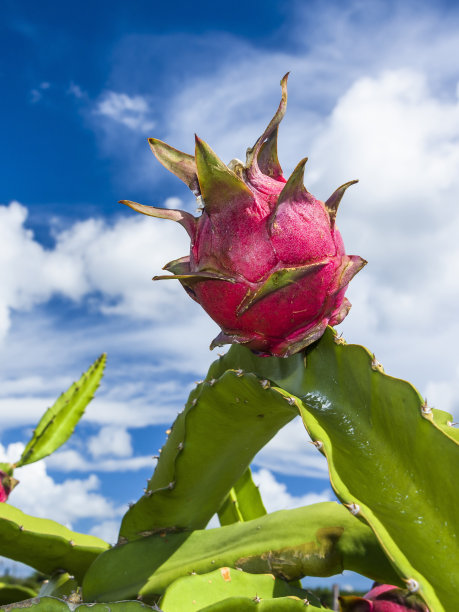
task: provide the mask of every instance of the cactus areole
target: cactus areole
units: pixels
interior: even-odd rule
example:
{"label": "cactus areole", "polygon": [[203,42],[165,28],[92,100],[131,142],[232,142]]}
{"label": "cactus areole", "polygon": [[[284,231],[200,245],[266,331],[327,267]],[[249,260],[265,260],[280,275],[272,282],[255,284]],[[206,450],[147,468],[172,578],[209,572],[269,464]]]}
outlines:
{"label": "cactus areole", "polygon": [[185,211],[156,208],[125,200],[120,202],[146,215],[174,220],[183,225],[191,239],[190,254],[169,263],[163,268],[172,274],[153,279],[178,279],[189,295],[202,306],[223,331],[212,341],[211,348],[230,343],[242,344],[262,355],[289,356],[301,350],[321,337],[327,326],[339,324],[349,312],[350,304],[344,295],[349,282],[366,263],[361,257],[346,255],[340,234],[335,225],[337,209],[345,191],[354,181],[341,185],[324,204],[310,194],[303,185],[304,168],[308,158],[302,159],[286,182],[277,155],[277,131],[287,106],[287,75],[281,80],[282,98],[277,111],[265,131],[252,148],[248,149],[246,163],[234,160],[226,166],[205,142],[196,137],[195,156],[185,154],[156,139],[148,139],[153,153],[161,163],[189,186],[202,206],[202,214],[197,218]]}

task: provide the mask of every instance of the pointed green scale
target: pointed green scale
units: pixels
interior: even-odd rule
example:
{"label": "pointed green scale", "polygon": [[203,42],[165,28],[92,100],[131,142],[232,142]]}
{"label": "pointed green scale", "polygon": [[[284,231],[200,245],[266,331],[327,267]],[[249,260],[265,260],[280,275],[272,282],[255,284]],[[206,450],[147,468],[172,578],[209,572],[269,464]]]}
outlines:
{"label": "pointed green scale", "polygon": [[206,280],[216,280],[225,281],[233,283],[237,283],[237,280],[233,278],[220,273],[214,272],[206,272],[202,272],[174,274],[172,275],[161,275],[153,277],[154,281],[160,280],[177,279],[184,282],[189,286],[191,286],[199,282]]}
{"label": "pointed green scale", "polygon": [[327,326],[326,320],[322,320],[297,337],[294,341],[291,338],[285,341],[285,345],[279,344],[278,350],[283,352],[283,357],[289,357],[301,351],[313,343],[321,338]]}
{"label": "pointed green scale", "polygon": [[187,185],[196,196],[200,195],[199,186],[197,175],[196,163],[193,156],[180,151],[174,148],[162,141],[154,138],[149,138],[148,141],[152,151],[158,161]]}
{"label": "pointed green scale", "polygon": [[309,158],[305,157],[299,162],[289,178],[278,198],[277,206],[280,206],[283,202],[290,201],[301,201],[308,193],[304,185],[304,176],[305,166]]}
{"label": "pointed green scale", "polygon": [[358,180],[353,180],[342,185],[337,189],[335,191],[325,203],[325,206],[329,215],[331,227],[333,228],[335,223],[338,208],[343,196],[345,192],[350,186],[355,184],[359,182]]}
{"label": "pointed green scale", "polygon": [[283,177],[282,169],[278,159],[277,148],[278,130],[278,126],[276,126],[272,133],[268,137],[261,147],[257,158],[258,166],[262,173],[274,179],[279,179]]}
{"label": "pointed green scale", "polygon": [[220,212],[227,207],[238,207],[249,206],[253,201],[253,196],[251,191],[240,178],[221,161],[209,146],[209,145],[196,136],[196,151],[195,156],[201,193],[203,200],[205,210],[209,215]]}
{"label": "pointed green scale", "polygon": [[342,257],[340,275],[337,286],[337,291],[338,291],[346,287],[352,279],[368,262],[359,256],[353,256],[355,255],[348,256],[346,255]]}
{"label": "pointed green scale", "polygon": [[51,454],[69,439],[98,387],[104,371],[106,360],[106,354],[102,354],[90,367],[68,390],[59,397],[53,405],[45,413],[35,429],[32,437],[26,446],[16,467],[18,467],[35,462]]}
{"label": "pointed green scale", "polygon": [[209,348],[212,350],[217,347],[223,346],[227,344],[244,344],[249,342],[254,339],[254,334],[232,333],[226,333],[222,330],[212,341]]}
{"label": "pointed green scale", "polygon": [[249,290],[246,295],[237,308],[237,315],[240,316],[252,306],[263,298],[296,282],[305,276],[317,271],[329,263],[328,258],[327,260],[293,268],[286,268],[278,270],[272,273],[259,289],[255,290]]}
{"label": "pointed green scale", "polygon": [[144,205],[128,200],[120,200],[119,203],[123,204],[140,213],[149,216],[176,221],[184,227],[193,242],[195,238],[197,218],[196,218],[188,212],[175,209],[167,209]]}
{"label": "pointed green scale", "polygon": [[163,268],[163,269],[168,271],[175,275],[180,274],[190,274],[190,256],[188,255],[183,257],[182,257],[167,263]]}

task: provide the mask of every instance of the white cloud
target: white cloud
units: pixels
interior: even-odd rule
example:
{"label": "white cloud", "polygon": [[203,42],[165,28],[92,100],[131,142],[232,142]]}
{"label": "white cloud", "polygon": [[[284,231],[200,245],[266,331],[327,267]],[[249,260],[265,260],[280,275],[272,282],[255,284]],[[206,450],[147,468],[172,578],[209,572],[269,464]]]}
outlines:
{"label": "white cloud", "polygon": [[75,450],[71,449],[56,452],[47,459],[47,465],[51,468],[57,471],[72,472],[70,471],[87,472],[95,471],[100,472],[115,472],[136,471],[143,468],[148,468],[153,471],[155,465],[152,456],[142,456],[123,458],[97,458],[97,464],[85,458],[82,454]]}
{"label": "white cloud", "polygon": [[31,230],[26,229],[27,209],[16,201],[7,206],[0,206],[0,282],[2,289],[0,300],[0,330],[4,333],[9,329],[11,309],[26,311],[58,294],[75,301],[95,292],[103,297],[94,303],[101,311],[153,319],[163,317],[166,304],[170,315],[183,309],[174,296],[183,292],[178,283],[170,282],[157,283],[154,288],[149,281],[154,273],[158,272],[169,259],[174,259],[187,252],[189,245],[185,232],[179,225],[169,222],[157,223],[148,218],[133,214],[132,218],[121,218],[111,225],[95,218],[79,222],[56,235],[56,246],[52,249],[46,249],[35,239]]}
{"label": "white cloud", "polygon": [[30,93],[30,100],[32,104],[34,104],[40,101],[43,97],[43,95],[44,91],[45,91],[51,87],[51,83],[45,81],[40,83],[38,87],[31,90]]}
{"label": "white cloud", "polygon": [[103,456],[130,457],[133,452],[131,436],[125,428],[110,425],[101,428],[97,435],[90,437],[87,442],[87,447],[93,458],[98,459]]}
{"label": "white cloud", "polygon": [[306,493],[300,496],[296,496],[289,493],[285,484],[278,481],[268,469],[263,468],[253,474],[254,483],[259,487],[262,499],[268,512],[273,512],[279,510],[296,508],[325,501],[332,501],[334,497],[330,488],[325,489],[320,493]]}
{"label": "white cloud", "polygon": [[107,118],[116,123],[135,131],[146,133],[154,128],[155,123],[151,118],[151,110],[147,101],[143,96],[130,96],[125,93],[119,93],[108,90],[102,97],[97,104],[94,111],[96,114]]}
{"label": "white cloud", "polygon": [[279,473],[316,478],[328,479],[328,466],[325,458],[311,442],[308,434],[298,416],[283,428],[276,435],[257,455],[254,460],[254,465]]}
{"label": "white cloud", "polygon": [[[33,516],[53,519],[71,528],[73,522],[83,518],[97,518],[102,519],[114,518],[121,515],[124,510],[115,507],[113,503],[98,492],[100,482],[96,475],[91,474],[85,479],[68,479],[60,483],[55,482],[47,472],[46,459],[17,469],[13,472],[19,483],[11,493],[9,500],[12,504],[24,512]],[[6,448],[0,444],[0,460],[7,461],[13,461],[18,459],[24,447],[22,443],[13,443]]]}
{"label": "white cloud", "polygon": [[106,542],[113,545],[117,542],[120,526],[120,521],[112,520],[107,520],[96,524],[89,530],[89,535],[93,535],[100,538]]}

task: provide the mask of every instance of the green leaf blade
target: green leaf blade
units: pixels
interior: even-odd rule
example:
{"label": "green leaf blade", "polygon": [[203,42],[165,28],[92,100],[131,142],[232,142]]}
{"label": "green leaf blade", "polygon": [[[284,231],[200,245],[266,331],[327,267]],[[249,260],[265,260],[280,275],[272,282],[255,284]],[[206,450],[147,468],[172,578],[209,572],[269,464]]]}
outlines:
{"label": "green leaf blade", "polygon": [[104,371],[106,360],[106,354],[102,354],[81,377],[79,381],[75,383],[65,392],[57,400],[45,413],[38,424],[31,439],[26,446],[19,461],[17,462],[16,467],[20,467],[37,461],[49,455],[66,442],[72,434],[77,424],[98,387]]}

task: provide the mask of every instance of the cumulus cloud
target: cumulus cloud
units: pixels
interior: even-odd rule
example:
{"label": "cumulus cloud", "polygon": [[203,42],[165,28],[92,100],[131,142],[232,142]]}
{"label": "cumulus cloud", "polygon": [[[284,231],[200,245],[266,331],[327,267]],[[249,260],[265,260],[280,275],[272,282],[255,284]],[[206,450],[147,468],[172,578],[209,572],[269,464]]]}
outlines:
{"label": "cumulus cloud", "polygon": [[[73,523],[84,518],[95,518],[103,519],[114,518],[121,515],[125,509],[115,507],[114,503],[98,492],[101,483],[95,474],[91,474],[85,479],[68,479],[58,483],[48,474],[45,460],[16,469],[14,475],[20,482],[10,495],[9,502],[24,512],[33,516],[53,519],[71,528]],[[24,448],[23,443],[14,443],[7,446],[0,445],[0,460],[9,462],[17,460]]]}
{"label": "cumulus cloud", "polygon": [[313,504],[325,501],[332,501],[334,497],[330,488],[325,489],[320,493],[306,493],[300,496],[295,496],[288,492],[287,487],[284,483],[278,481],[270,470],[263,468],[253,474],[254,483],[259,487],[262,499],[268,512],[272,512],[285,509],[290,509]]}
{"label": "cumulus cloud", "polygon": [[313,478],[328,479],[328,466],[325,458],[312,443],[299,417],[298,417],[284,427],[257,455],[254,460],[254,465],[281,474],[288,474]]}
{"label": "cumulus cloud", "polygon": [[136,471],[143,468],[148,468],[153,470],[154,464],[152,456],[142,456],[123,458],[122,459],[114,457],[108,458],[97,458],[97,461],[89,460],[76,450],[71,449],[56,452],[47,459],[47,465],[51,468],[57,471],[70,472],[74,471],[79,472],[89,472],[93,471],[102,472],[117,472]]}
{"label": "cumulus cloud", "polygon": [[0,330],[4,334],[9,330],[11,310],[26,311],[58,294],[77,302],[89,294],[94,294],[95,304],[102,312],[154,319],[162,318],[167,303],[169,314],[179,313],[176,308],[170,309],[174,303],[181,310],[180,301],[173,298],[182,292],[177,283],[157,283],[154,292],[149,281],[154,273],[160,271],[167,259],[174,259],[188,249],[188,242],[182,228],[173,223],[152,223],[150,219],[139,216],[119,219],[113,223],[91,218],[74,224],[69,228],[56,234],[54,248],[46,249],[35,239],[32,231],[26,228],[27,208],[16,201],[7,206],[0,206],[0,282],[3,290],[0,299]]}
{"label": "cumulus cloud", "polygon": [[125,428],[110,425],[101,428],[97,435],[90,437],[87,442],[87,447],[91,455],[96,459],[103,456],[130,457],[133,452],[131,436]]}
{"label": "cumulus cloud", "polygon": [[143,96],[131,96],[125,93],[120,93],[112,91],[108,91],[101,97],[96,106],[94,112],[98,115],[102,116],[131,130],[145,133],[154,128],[155,123],[151,118],[151,110],[147,101]]}

